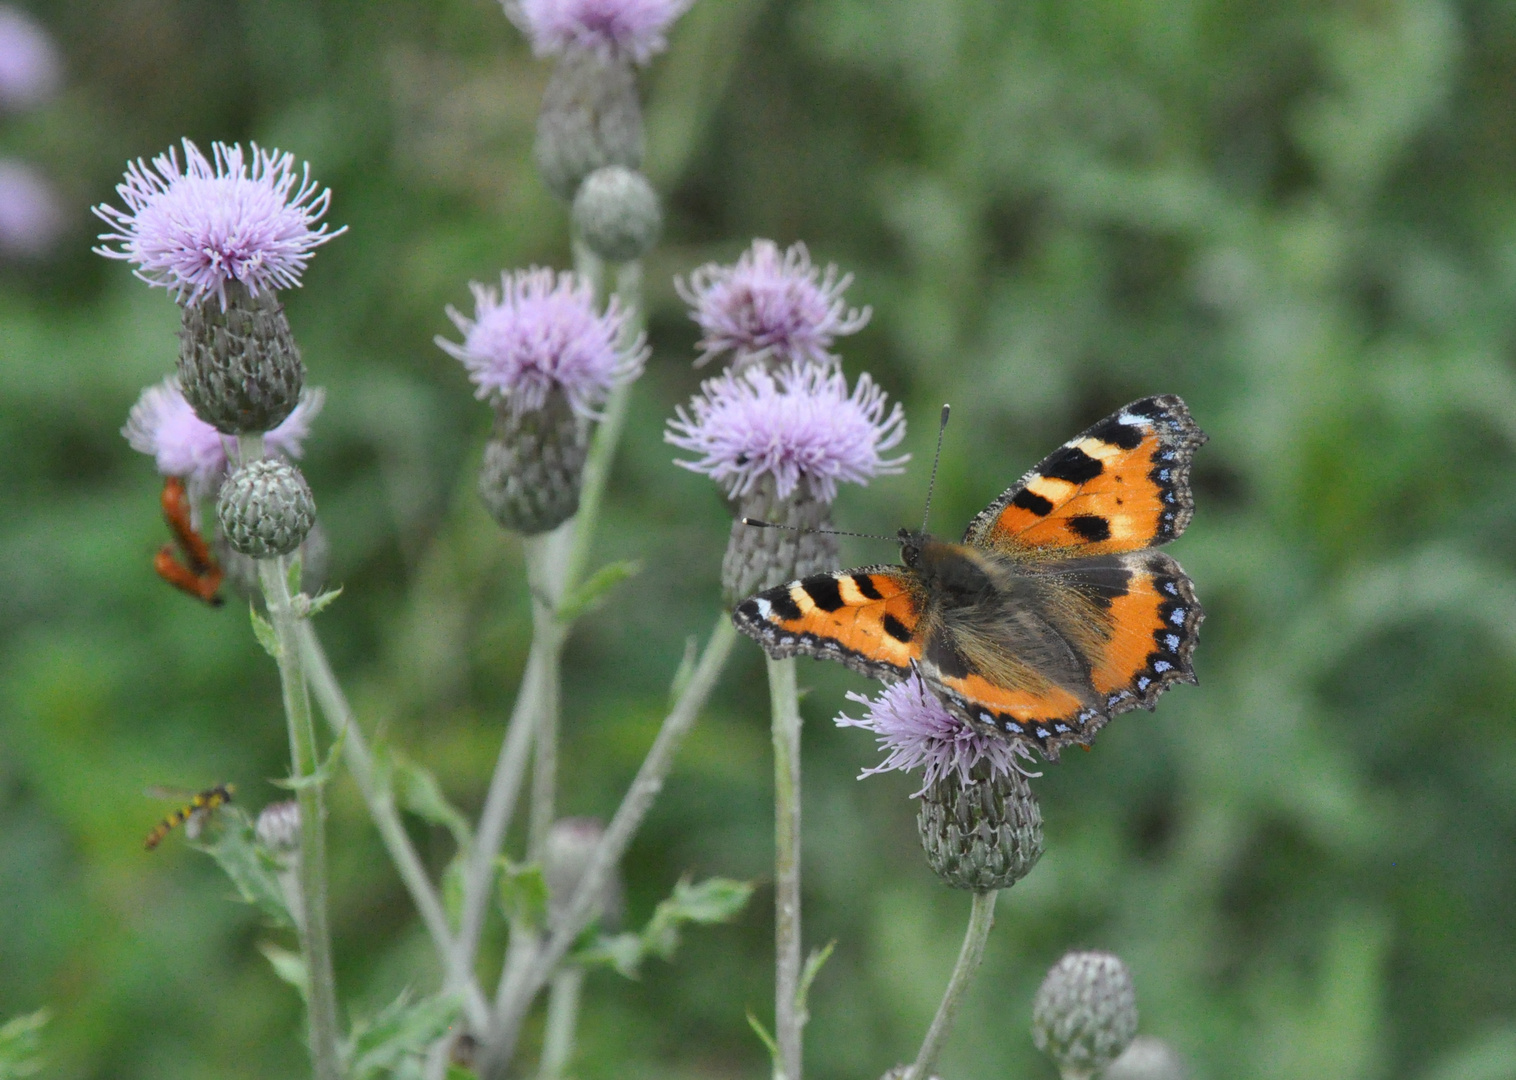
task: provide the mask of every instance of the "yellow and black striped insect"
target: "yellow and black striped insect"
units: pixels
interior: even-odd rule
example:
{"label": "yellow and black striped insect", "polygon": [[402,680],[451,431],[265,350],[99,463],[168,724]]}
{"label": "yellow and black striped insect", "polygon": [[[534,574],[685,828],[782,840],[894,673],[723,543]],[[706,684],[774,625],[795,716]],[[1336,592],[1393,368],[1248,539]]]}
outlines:
{"label": "yellow and black striped insect", "polygon": [[[146,837],[144,844],[145,850],[153,850],[171,830],[182,823],[186,825],[186,834],[192,839],[196,837],[204,823],[216,808],[232,801],[236,786],[226,782],[192,795],[184,806],[165,817]],[[149,794],[155,797],[182,797],[182,793],[166,792],[162,789],[150,789]]]}

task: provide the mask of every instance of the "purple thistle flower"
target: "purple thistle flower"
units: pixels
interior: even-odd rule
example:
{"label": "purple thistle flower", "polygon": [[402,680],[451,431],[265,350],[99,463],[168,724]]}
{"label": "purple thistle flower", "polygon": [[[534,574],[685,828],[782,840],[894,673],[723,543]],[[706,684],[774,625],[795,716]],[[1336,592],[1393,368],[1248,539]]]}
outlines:
{"label": "purple thistle flower", "polygon": [[10,5],[0,5],[0,108],[18,111],[43,104],[56,92],[61,82],[61,65],[57,50],[47,32],[25,12]]}
{"label": "purple thistle flower", "polygon": [[53,188],[39,170],[24,162],[0,158],[0,256],[36,257],[44,255],[53,245],[64,228],[64,216]]}
{"label": "purple thistle flower", "polygon": [[[132,407],[122,433],[133,449],[153,456],[160,475],[182,478],[195,498],[204,498],[218,488],[226,468],[228,445],[233,441],[197,416],[185,398],[174,376],[145,389]],[[298,405],[280,425],[265,435],[265,444],[270,452],[290,459],[300,459],[311,424],[324,405],[324,391],[318,388],[303,394]]]}
{"label": "purple thistle flower", "polygon": [[874,699],[849,691],[847,699],[869,707],[862,720],[840,715],[834,721],[840,726],[860,727],[874,732],[881,748],[890,751],[881,764],[861,772],[859,779],[888,771],[924,768],[924,786],[912,796],[917,798],[936,781],[954,772],[965,786],[971,782],[970,769],[983,759],[994,773],[1024,772],[1015,760],[1019,757],[1031,760],[1031,754],[1023,745],[976,732],[967,722],[951,713],[914,671],[904,680],[887,687]]}
{"label": "purple thistle flower", "polygon": [[489,399],[516,417],[544,408],[551,390],[560,389],[575,413],[592,419],[615,385],[639,375],[648,353],[641,335],[627,347],[619,344],[627,328],[627,313],[613,297],[604,314],[596,314],[592,283],[578,274],[535,268],[502,274],[500,289],[471,282],[477,308],[473,320],[449,306],[446,313],[465,337],[461,345],[437,336],[436,344],[465,365],[481,399]]}
{"label": "purple thistle flower", "polygon": [[681,406],[665,432],[665,442],[701,455],[697,461],[676,461],[682,467],[711,476],[734,498],[749,494],[764,476],[773,477],[777,498],[787,499],[804,477],[814,497],[827,503],[835,499],[838,480],[862,484],[875,475],[900,472],[909,455],[886,460],[881,454],[899,445],[905,434],[904,412],[898,403],[886,414],[885,394],[866,374],[860,375],[850,395],[841,371],[807,364],[769,371],[759,366],[730,372],[703,382],[700,395],[691,400],[688,413]]}
{"label": "purple thistle flower", "polygon": [[227,284],[238,280],[256,297],[261,291],[296,287],[314,249],[347,230],[345,226],[329,233],[327,225],[314,226],[328,208],[331,193],[310,180],[308,163],[297,175],[293,155],[251,145],[251,164],[246,163],[241,145],[213,144],[214,163],[186,138],[183,168],[175,148],[154,158],[151,169],[140,159],[128,165],[124,182],[116,187],[128,211],[103,204],[92,209],[114,231],[98,236],[102,241],[119,243],[119,248],[95,247],[96,254],[137,263],[136,275],[147,283],[169,289],[181,303],[192,304],[213,293],[225,311]]}
{"label": "purple thistle flower", "polygon": [[528,37],[537,56],[579,51],[593,52],[605,59],[624,58],[643,64],[667,47],[666,31],[694,0],[504,0],[505,15]]}
{"label": "purple thistle flower", "polygon": [[836,360],[827,352],[836,337],[856,333],[868,323],[872,310],[847,308],[841,296],[852,282],[852,274],[839,276],[836,265],[828,265],[823,272],[812,264],[806,247],[798,242],[781,255],[775,242],[758,238],[732,267],[711,263],[692,272],[687,282],[676,278],[676,291],[693,309],[690,316],[703,330],[696,367],[725,352],[733,352],[738,363],[770,357],[793,362],[803,360],[826,364]]}

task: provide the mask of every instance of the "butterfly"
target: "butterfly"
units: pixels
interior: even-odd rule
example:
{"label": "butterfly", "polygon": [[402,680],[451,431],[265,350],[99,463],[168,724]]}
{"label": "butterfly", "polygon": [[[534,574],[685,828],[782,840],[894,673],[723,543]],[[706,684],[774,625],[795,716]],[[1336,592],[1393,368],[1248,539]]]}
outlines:
{"label": "butterfly", "polygon": [[[146,850],[154,850],[166,835],[179,824],[184,823],[187,835],[192,839],[197,838],[204,824],[217,808],[232,801],[236,786],[227,782],[192,795],[184,806],[165,817],[146,837],[143,845]],[[178,793],[169,789],[153,788],[147,793],[154,797],[184,797]]]}
{"label": "butterfly", "polygon": [[835,660],[867,676],[893,682],[916,671],[948,709],[976,729],[1035,749],[1051,761],[1066,744],[1087,744],[1110,717],[1142,705],[1152,710],[1159,695],[1175,682],[1196,682],[1190,661],[1203,615],[1191,582],[1174,558],[1154,549],[1181,536],[1194,513],[1189,478],[1192,454],[1207,440],[1179,396],[1161,395],[1134,401],[1063,444],[973,519],[959,545],[903,528],[899,534],[903,565],[878,565],[812,576],[760,592],[736,606],[733,623],[776,659],[800,654]]}
{"label": "butterfly", "polygon": [[188,495],[183,481],[176,477],[166,477],[161,499],[164,516],[185,558],[183,563],[177,558],[172,544],[165,544],[155,556],[154,567],[159,576],[173,586],[213,606],[220,606],[223,602],[218,590],[225,576],[204,538],[193,528]]}

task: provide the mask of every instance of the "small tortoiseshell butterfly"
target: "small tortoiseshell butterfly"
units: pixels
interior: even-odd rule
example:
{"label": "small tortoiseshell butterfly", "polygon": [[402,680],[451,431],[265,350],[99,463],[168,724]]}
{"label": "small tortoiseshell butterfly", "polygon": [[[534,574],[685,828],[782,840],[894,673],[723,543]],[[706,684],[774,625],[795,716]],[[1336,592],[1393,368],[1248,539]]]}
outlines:
{"label": "small tortoiseshell butterfly", "polygon": [[1193,515],[1189,476],[1192,453],[1207,440],[1179,397],[1165,394],[1133,402],[1063,445],[973,519],[960,545],[936,540],[924,532],[899,531],[903,565],[879,565],[818,575],[763,591],[737,605],[733,622],[776,659],[801,654],[838,661],[867,676],[894,682],[916,669],[945,705],[977,729],[1035,747],[1052,761],[1068,743],[1087,744],[1110,717],[1142,705],[1152,709],[1158,696],[1174,681],[1196,682],[1190,660],[1203,614],[1190,580],[1172,557],[1151,549],[1180,537]]}

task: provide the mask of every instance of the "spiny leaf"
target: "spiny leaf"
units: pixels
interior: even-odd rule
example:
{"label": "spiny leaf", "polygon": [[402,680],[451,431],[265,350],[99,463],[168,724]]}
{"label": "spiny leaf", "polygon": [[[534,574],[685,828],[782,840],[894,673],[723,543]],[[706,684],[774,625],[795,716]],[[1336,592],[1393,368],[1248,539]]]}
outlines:
{"label": "spiny leaf", "polygon": [[460,1003],[449,994],[415,1000],[409,991],[404,991],[390,1004],[371,1017],[355,1020],[343,1050],[348,1080],[369,1080],[379,1076],[394,1077],[419,1071],[429,1047],[447,1031],[458,1015]]}
{"label": "spiny leaf", "polygon": [[472,831],[465,816],[448,802],[433,773],[398,750],[391,750],[387,755],[390,766],[390,777],[401,805],[405,809],[426,821],[448,828],[459,848],[466,850],[472,846]]}
{"label": "spiny leaf", "polygon": [[272,659],[279,660],[282,654],[282,650],[275,630],[271,623],[258,612],[256,608],[250,602],[250,617],[255,638]]}
{"label": "spiny leaf", "polygon": [[295,603],[299,617],[308,619],[320,613],[337,599],[344,591],[340,588],[326,591],[313,598],[309,597],[302,593],[295,596]]}
{"label": "spiny leaf", "polygon": [[540,863],[517,864],[504,857],[496,861],[500,871],[498,890],[503,911],[513,930],[534,930],[545,926],[547,916],[549,893]]}
{"label": "spiny leaf", "polygon": [[309,1001],[309,972],[304,958],[298,953],[269,942],[260,942],[258,948],[270,963],[278,977],[298,990],[303,1000]]}
{"label": "spiny leaf", "polygon": [[34,1075],[42,1070],[43,1062],[41,1056],[41,1031],[51,1018],[51,1010],[44,1008],[31,1013],[17,1016],[0,1026],[0,1080],[17,1080]]}
{"label": "spiny leaf", "polygon": [[319,761],[313,772],[306,776],[281,779],[271,779],[270,783],[288,790],[297,791],[311,787],[323,786],[333,778],[344,747],[348,732],[348,724],[343,724],[324,761]]}
{"label": "spiny leaf", "polygon": [[564,624],[571,623],[594,607],[616,585],[641,571],[641,562],[629,560],[623,560],[604,565],[559,603],[556,613],[557,621]]}
{"label": "spiny leaf", "polygon": [[833,952],[837,943],[835,938],[823,947],[810,951],[804,966],[796,989],[795,1005],[798,1022],[802,1028],[808,1021],[808,993],[816,977]]}
{"label": "spiny leaf", "polygon": [[249,816],[237,805],[223,805],[215,811],[216,828],[212,830],[211,839],[205,842],[191,842],[192,846],[210,855],[230,878],[243,901],[255,905],[277,925],[294,926],[284,892],[279,882],[277,867],[268,853],[255,842],[255,828]]}
{"label": "spiny leaf", "polygon": [[748,1010],[746,1014],[749,1025],[768,1049],[776,1078],[780,1074],[780,1054],[776,1041],[752,1011]]}

